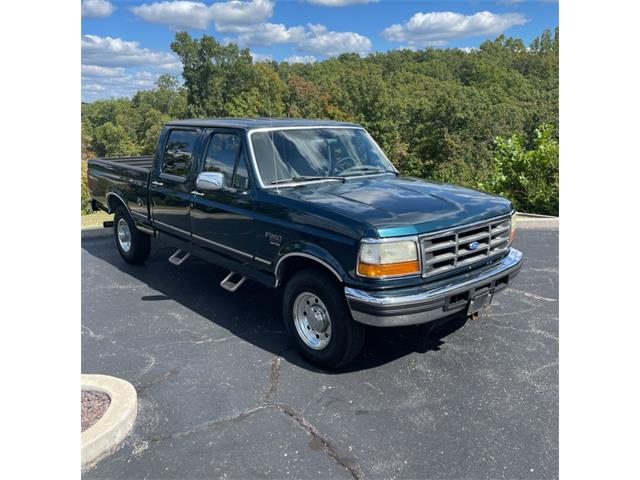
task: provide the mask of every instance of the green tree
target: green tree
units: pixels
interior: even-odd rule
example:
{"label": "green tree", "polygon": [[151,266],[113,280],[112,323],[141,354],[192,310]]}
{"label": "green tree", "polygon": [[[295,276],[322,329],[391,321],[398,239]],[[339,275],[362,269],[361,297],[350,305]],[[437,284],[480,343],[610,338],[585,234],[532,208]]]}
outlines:
{"label": "green tree", "polygon": [[179,57],[183,65],[182,75],[188,92],[187,96],[188,104],[187,111],[189,116],[197,117],[208,116],[227,116],[227,105],[240,95],[249,90],[255,85],[255,71],[249,50],[240,48],[234,44],[223,45],[216,41],[212,36],[204,35],[199,39],[193,39],[187,32],[178,32],[170,47]]}
{"label": "green tree", "polygon": [[177,33],[171,47],[182,60],[184,85],[171,76],[161,76],[152,90],[139,91],[131,98],[108,99],[82,105],[82,143],[98,155],[150,154],[154,151],[158,133],[166,121],[178,118],[228,116],[275,116],[334,119],[357,122],[364,125],[402,173],[460,184],[504,194],[514,200],[520,209],[540,213],[558,212],[557,178],[559,70],[559,31],[557,27],[554,32],[545,30],[526,47],[521,39],[501,35],[469,51],[452,48],[430,48],[414,51],[406,49],[375,53],[364,57],[354,54],[345,54],[307,65],[270,62],[253,63],[249,51],[232,44],[223,45],[207,34],[195,39],[185,32]]}

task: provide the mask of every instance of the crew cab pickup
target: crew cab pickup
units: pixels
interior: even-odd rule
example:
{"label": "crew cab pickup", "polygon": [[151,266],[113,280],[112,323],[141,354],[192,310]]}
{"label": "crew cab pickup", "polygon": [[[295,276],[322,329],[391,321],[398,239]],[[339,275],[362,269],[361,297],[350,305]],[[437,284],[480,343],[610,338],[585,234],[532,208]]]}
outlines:
{"label": "crew cab pickup", "polygon": [[168,259],[177,266],[193,254],[230,271],[220,286],[234,292],[248,279],[281,290],[285,326],[307,360],[329,369],[344,366],[358,354],[364,342],[365,326],[388,327],[445,321],[451,317],[473,315],[490,303],[494,295],[505,288],[522,267],[523,255],[511,246],[514,233],[513,204],[507,199],[474,190],[400,175],[370,135],[358,124],[315,120],[223,118],[174,121],[164,125],[153,157],[94,158],[88,162],[88,179],[93,208],[115,213],[113,227],[117,249],[126,262],[139,265],[148,258],[152,238],[162,235],[177,251]]}

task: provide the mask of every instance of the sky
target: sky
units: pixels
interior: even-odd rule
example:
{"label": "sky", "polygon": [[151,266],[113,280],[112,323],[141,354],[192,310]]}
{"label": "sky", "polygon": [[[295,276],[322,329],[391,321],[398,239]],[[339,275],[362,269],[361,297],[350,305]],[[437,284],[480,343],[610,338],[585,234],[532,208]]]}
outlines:
{"label": "sky", "polygon": [[315,62],[347,52],[354,52],[364,56],[373,52],[402,48],[422,49],[427,47],[471,49],[500,34],[520,38],[527,44],[545,29],[554,29],[559,23],[558,2],[551,0],[455,0],[443,1],[421,0],[238,0],[192,1],[183,0],[135,1],[82,0],[82,100],[88,102],[103,98],[130,96],[139,90],[152,88],[159,75],[168,73],[180,79],[182,65],[169,47],[177,31],[185,30],[193,37],[211,35],[222,43],[233,42],[250,49],[255,61],[270,59],[295,63]]}

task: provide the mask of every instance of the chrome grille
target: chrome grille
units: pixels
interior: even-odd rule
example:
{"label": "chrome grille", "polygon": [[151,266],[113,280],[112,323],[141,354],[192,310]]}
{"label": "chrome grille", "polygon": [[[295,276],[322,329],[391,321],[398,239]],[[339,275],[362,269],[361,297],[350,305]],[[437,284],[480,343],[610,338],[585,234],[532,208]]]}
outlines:
{"label": "chrome grille", "polygon": [[508,240],[511,227],[511,217],[503,217],[495,220],[426,235],[420,237],[422,253],[422,272],[424,277],[428,277],[473,264],[506,252],[509,246]]}

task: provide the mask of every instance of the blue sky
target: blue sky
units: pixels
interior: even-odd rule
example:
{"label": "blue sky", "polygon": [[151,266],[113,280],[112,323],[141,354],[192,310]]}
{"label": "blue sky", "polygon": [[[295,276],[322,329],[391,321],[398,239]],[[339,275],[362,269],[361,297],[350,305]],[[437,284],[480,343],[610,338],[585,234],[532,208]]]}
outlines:
{"label": "blue sky", "polygon": [[361,54],[400,48],[472,48],[501,33],[523,39],[527,44],[546,28],[552,29],[559,23],[557,2],[545,0],[533,1],[511,0],[452,0],[448,1],[406,0],[239,0],[193,1],[182,0],[137,1],[82,0],[82,101],[130,95],[141,89],[151,88],[159,75],[167,72],[180,78],[181,66],[169,47],[176,31],[186,30],[195,38],[207,33],[222,42],[235,42],[250,49],[256,61],[263,59],[286,60],[292,62],[313,62],[346,52],[355,52]]}

